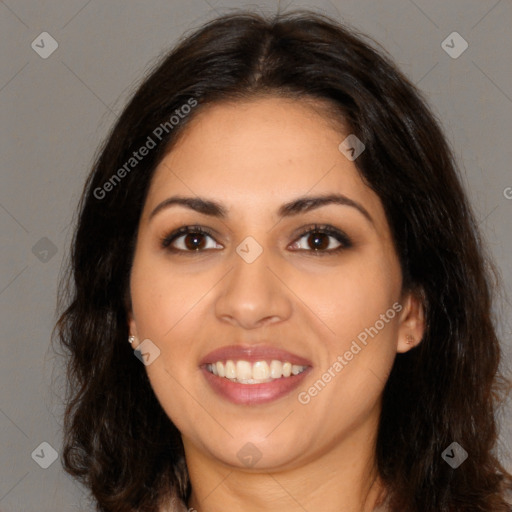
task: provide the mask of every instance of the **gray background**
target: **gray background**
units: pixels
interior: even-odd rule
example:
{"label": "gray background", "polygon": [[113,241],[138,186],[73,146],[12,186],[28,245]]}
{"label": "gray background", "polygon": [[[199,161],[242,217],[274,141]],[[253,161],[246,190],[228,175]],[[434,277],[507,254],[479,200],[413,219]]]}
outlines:
{"label": "gray background", "polygon": [[[75,204],[98,146],[149,66],[185,32],[234,7],[249,6],[271,12],[310,6],[351,24],[382,44],[408,76],[426,93],[450,140],[462,168],[464,182],[491,251],[501,270],[504,291],[510,295],[512,277],[510,221],[512,206],[512,174],[510,170],[510,145],[512,98],[510,59],[512,52],[512,4],[510,0],[363,0],[299,2],[263,2],[247,4],[220,0],[128,1],[72,0],[68,1],[0,0],[0,113],[2,121],[0,211],[0,297],[2,352],[0,363],[0,511],[21,511],[92,510],[82,490],[63,472],[59,459],[43,470],[31,456],[43,441],[60,451],[62,406],[60,402],[62,372],[48,344],[55,317],[55,301],[57,282],[69,244]],[[510,300],[502,300],[497,306],[506,357],[512,359]],[[440,44],[455,30],[470,44],[457,59],[448,55]],[[48,32],[58,43],[58,49],[45,60],[30,45],[43,32]],[[511,415],[508,407],[500,444],[512,449]],[[503,457],[508,469],[512,470],[511,458]],[[459,49],[459,42],[449,43]]]}

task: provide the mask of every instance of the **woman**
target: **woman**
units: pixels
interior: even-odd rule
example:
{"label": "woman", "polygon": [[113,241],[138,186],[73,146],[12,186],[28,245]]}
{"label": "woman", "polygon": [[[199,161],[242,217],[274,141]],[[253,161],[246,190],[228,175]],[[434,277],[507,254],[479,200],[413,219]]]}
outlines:
{"label": "woman", "polygon": [[267,19],[248,12],[216,19],[182,41],[153,71],[136,92],[105,143],[86,184],[72,250],[72,291],[58,325],[60,340],[69,353],[69,402],[65,418],[64,468],[87,485],[102,511],[217,510],[441,511],[510,511],[511,477],[496,458],[497,429],[495,416],[508,384],[499,374],[500,348],[491,316],[492,284],[475,220],[442,132],[415,87],[387,59],[346,28],[325,17],[306,11]]}

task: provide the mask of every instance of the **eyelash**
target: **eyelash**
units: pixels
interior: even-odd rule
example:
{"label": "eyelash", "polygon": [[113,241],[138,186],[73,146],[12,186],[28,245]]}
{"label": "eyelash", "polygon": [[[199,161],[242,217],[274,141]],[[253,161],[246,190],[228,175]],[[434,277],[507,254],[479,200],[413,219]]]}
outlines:
{"label": "eyelash", "polygon": [[[322,256],[335,254],[340,252],[353,246],[351,239],[345,233],[334,227],[329,225],[324,225],[314,224],[302,229],[298,236],[293,243],[298,241],[306,235],[316,233],[327,235],[336,239],[341,245],[335,249],[321,250],[317,250],[297,249],[301,252],[308,252],[316,256]],[[189,226],[183,226],[165,236],[161,240],[161,247],[173,253],[181,255],[192,255],[212,249],[198,250],[189,250],[177,249],[170,246],[174,241],[184,235],[193,234],[207,235],[214,239],[213,232],[207,228],[197,225],[191,225]]]}

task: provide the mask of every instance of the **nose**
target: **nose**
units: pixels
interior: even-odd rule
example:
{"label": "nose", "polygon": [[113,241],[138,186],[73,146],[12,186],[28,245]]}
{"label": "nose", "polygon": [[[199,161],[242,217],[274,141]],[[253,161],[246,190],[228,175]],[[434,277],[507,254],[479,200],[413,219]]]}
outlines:
{"label": "nose", "polygon": [[233,256],[233,268],[222,281],[222,287],[215,303],[215,314],[220,320],[245,329],[252,329],[280,322],[289,318],[292,311],[291,293],[289,289],[280,278],[279,266],[267,256],[265,249],[255,261],[248,263],[236,253]]}

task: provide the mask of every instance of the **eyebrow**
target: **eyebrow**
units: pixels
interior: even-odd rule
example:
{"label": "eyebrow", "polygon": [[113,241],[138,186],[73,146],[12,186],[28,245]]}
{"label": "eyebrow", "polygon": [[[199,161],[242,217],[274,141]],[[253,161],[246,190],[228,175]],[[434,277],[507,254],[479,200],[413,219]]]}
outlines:
{"label": "eyebrow", "polygon": [[[289,217],[310,211],[327,205],[334,204],[353,207],[357,210],[374,226],[374,221],[368,211],[359,203],[342,194],[327,194],[329,195],[309,196],[303,196],[284,204],[278,209],[277,213],[280,218]],[[175,205],[179,205],[190,209],[202,214],[224,219],[228,218],[228,211],[224,206],[215,201],[198,197],[172,196],[159,203],[152,211],[149,216],[149,221],[158,213],[163,210]]]}

